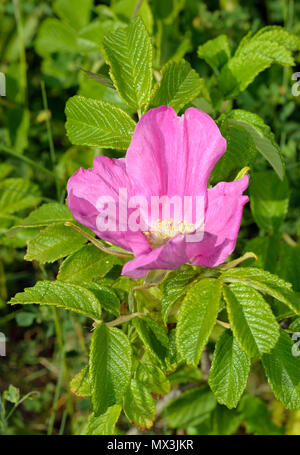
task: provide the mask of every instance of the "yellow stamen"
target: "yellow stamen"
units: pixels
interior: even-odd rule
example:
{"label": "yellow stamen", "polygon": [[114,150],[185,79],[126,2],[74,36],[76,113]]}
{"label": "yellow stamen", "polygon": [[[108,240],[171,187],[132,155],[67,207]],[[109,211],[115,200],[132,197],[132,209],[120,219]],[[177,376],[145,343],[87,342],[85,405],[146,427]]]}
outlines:
{"label": "yellow stamen", "polygon": [[145,237],[146,236],[149,243],[153,249],[159,247],[178,234],[187,234],[192,232],[195,230],[195,226],[191,223],[187,223],[186,221],[179,221],[175,223],[173,219],[167,220],[161,220],[159,218],[149,230],[144,232]]}

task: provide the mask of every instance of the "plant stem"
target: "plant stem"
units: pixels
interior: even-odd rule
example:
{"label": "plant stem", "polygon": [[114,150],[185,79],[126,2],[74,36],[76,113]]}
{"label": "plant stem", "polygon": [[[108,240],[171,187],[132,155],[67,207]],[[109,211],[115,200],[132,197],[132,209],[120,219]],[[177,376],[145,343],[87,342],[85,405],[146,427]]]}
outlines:
{"label": "plant stem", "polygon": [[227,270],[235,267],[246,260],[249,259],[254,258],[252,259],[258,260],[257,256],[252,252],[248,252],[241,256],[241,257],[229,262],[226,264],[218,268],[221,269],[219,270],[225,271]]}
{"label": "plant stem", "polygon": [[64,358],[64,353],[60,352],[61,361],[60,362],[60,370],[57,383],[56,384],[55,392],[53,402],[52,409],[48,425],[48,429],[47,433],[48,435],[52,435],[55,419],[57,404],[59,397],[61,389],[63,374],[64,366],[63,368]]}
{"label": "plant stem", "polygon": [[18,153],[4,145],[0,144],[0,151],[2,151],[9,155],[10,155],[23,161],[28,164],[45,173],[50,176],[55,180],[55,176],[53,172],[39,164],[38,162],[34,161],[27,157]]}
{"label": "plant stem", "polygon": [[2,400],[2,397],[0,393],[0,416],[2,427],[2,431],[0,433],[1,434],[5,435],[6,433],[6,427],[7,427],[5,415],[5,409],[4,400]]}
{"label": "plant stem", "polygon": [[43,102],[43,107],[47,114],[46,117],[46,121],[48,138],[50,151],[50,155],[53,167],[55,166],[56,160],[56,156],[54,147],[53,136],[50,121],[48,114],[49,111],[48,106],[47,96],[44,81],[41,81],[42,98]]}
{"label": "plant stem", "polygon": [[[60,371],[58,379],[56,386],[52,410],[48,426],[48,434],[52,434],[55,418],[57,402],[59,397],[62,383],[62,379],[64,375],[66,390],[67,388],[67,410],[71,418],[71,428],[73,422],[74,412],[73,399],[69,384],[69,374],[68,367],[66,359],[64,346],[63,333],[60,319],[56,308],[52,306],[52,311],[54,318],[57,339],[60,358]],[[48,279],[48,275],[46,269],[44,265],[40,264],[40,268],[44,279]]]}
{"label": "plant stem", "polygon": [[22,101],[25,107],[29,106],[28,105],[27,88],[27,68],[26,55],[24,35],[24,31],[22,19],[21,15],[20,4],[19,0],[13,0],[14,6],[14,13],[16,21],[17,26],[18,38],[19,42],[20,62],[21,75],[20,80],[20,85],[22,96]]}
{"label": "plant stem", "polygon": [[225,321],[216,320],[216,323],[221,326],[227,329],[231,329],[229,328],[231,327],[229,323],[223,322]]}
{"label": "plant stem", "polygon": [[85,232],[77,226],[75,225],[71,222],[65,222],[64,225],[72,228],[76,231],[82,235],[99,249],[104,252],[111,255],[119,257],[124,257],[128,258],[129,257],[133,257],[133,255],[132,254],[110,248],[107,248],[102,245],[98,240],[94,238],[90,235]]}
{"label": "plant stem", "polygon": [[19,405],[26,400],[26,399],[35,394],[39,395],[39,392],[35,391],[31,391],[25,395],[16,403],[7,416],[6,418],[7,422],[8,420],[12,415]]}
{"label": "plant stem", "polygon": [[[45,82],[41,80],[41,84],[42,96],[44,110],[46,111],[46,118],[47,132],[50,151],[50,156],[52,164],[53,171],[54,171],[56,162],[56,155],[54,145],[52,130],[50,121],[48,113],[50,113],[48,106],[47,94],[46,93]],[[57,194],[57,199],[60,200],[60,190],[58,182],[55,175],[56,192]]]}
{"label": "plant stem", "polygon": [[283,232],[282,235],[283,240],[289,245],[293,247],[296,247],[297,246],[297,242],[292,239],[286,232]]}
{"label": "plant stem", "polygon": [[134,319],[136,317],[142,317],[143,315],[143,313],[136,312],[128,315],[122,316],[120,318],[116,319],[113,321],[106,323],[106,326],[111,327],[119,325],[129,321],[132,319]]}

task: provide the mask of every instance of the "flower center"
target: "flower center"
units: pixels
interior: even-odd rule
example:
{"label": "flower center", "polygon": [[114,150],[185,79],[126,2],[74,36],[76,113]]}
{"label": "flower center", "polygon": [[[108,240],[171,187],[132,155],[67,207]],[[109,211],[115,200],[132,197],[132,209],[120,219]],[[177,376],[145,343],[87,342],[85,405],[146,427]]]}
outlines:
{"label": "flower center", "polygon": [[195,227],[192,223],[188,223],[184,221],[176,222],[175,223],[173,219],[169,220],[160,220],[159,218],[149,231],[144,232],[151,247],[154,249],[159,247],[166,243],[167,241],[175,236],[179,233],[184,234],[192,233],[195,229]]}

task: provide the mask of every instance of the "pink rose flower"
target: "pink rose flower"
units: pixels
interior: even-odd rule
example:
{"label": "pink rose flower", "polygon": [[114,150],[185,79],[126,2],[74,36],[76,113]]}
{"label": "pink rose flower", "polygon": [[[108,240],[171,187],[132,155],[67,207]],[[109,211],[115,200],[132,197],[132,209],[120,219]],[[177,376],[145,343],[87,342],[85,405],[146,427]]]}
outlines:
{"label": "pink rose flower", "polygon": [[[110,159],[104,156],[95,157],[93,170],[80,168],[68,181],[68,206],[75,219],[92,230],[99,237],[118,246],[133,252],[135,258],[124,265],[122,274],[135,278],[143,277],[152,269],[175,269],[188,262],[198,266],[213,267],[220,265],[234,250],[240,226],[243,208],[249,199],[242,194],[248,186],[249,180],[247,176],[232,182],[222,182],[211,188],[207,188],[209,176],[214,166],[226,150],[226,142],[213,119],[207,114],[196,108],[188,108],[183,116],[178,117],[172,107],[163,106],[146,112],[138,122],[125,159]],[[120,201],[119,188],[126,189],[129,198],[133,196],[143,197],[149,204],[152,196],[179,196],[183,200],[185,196],[190,196],[194,202],[197,197],[203,200],[203,223],[200,227],[194,212],[189,223],[182,219],[174,222],[171,215],[166,219],[154,219],[148,211],[146,215],[147,223],[144,228],[133,231],[123,220],[122,228],[118,229]],[[106,196],[116,203],[116,210],[111,213],[112,223],[117,229],[99,230],[99,198]],[[201,239],[187,241],[187,237],[203,229]],[[126,216],[130,217],[135,209],[131,208]]]}

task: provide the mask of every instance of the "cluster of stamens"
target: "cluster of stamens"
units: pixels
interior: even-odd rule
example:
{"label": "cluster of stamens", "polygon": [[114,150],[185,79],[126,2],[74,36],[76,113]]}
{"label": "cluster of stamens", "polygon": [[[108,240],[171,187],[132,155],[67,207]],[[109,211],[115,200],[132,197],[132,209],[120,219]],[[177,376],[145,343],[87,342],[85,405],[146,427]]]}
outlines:
{"label": "cluster of stamens", "polygon": [[184,235],[192,232],[195,230],[195,226],[191,223],[187,223],[186,221],[176,221],[175,223],[173,219],[167,220],[162,220],[158,219],[154,224],[149,231],[143,232],[146,236],[148,241],[152,248],[156,248],[166,243],[170,239],[180,233]]}

